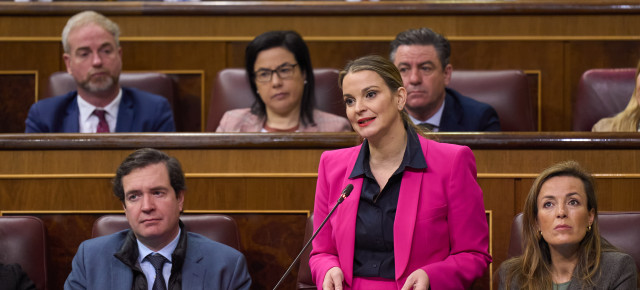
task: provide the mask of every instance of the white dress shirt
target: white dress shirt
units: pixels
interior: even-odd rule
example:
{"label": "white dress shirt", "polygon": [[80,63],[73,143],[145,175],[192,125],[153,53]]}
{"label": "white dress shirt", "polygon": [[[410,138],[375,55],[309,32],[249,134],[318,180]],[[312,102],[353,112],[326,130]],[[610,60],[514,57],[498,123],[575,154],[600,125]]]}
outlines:
{"label": "white dress shirt", "polygon": [[118,111],[122,96],[122,90],[120,89],[115,99],[109,104],[103,108],[96,107],[87,102],[79,94],[77,97],[77,101],[79,109],[79,133],[96,133],[99,120],[99,118],[92,113],[97,109],[101,109],[105,111],[105,118],[109,126],[109,132],[115,132]]}
{"label": "white dress shirt", "polygon": [[428,123],[434,126],[435,126],[432,131],[434,132],[438,132],[439,130],[441,120],[446,100],[445,100],[440,108],[433,116],[426,120],[419,120],[408,114],[413,123],[417,125],[424,123]]}

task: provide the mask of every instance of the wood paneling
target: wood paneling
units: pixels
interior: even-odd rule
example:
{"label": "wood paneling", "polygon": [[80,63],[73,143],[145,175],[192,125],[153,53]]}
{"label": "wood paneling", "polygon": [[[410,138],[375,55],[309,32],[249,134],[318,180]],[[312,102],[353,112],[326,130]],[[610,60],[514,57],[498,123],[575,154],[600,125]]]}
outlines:
{"label": "wood paneling", "polygon": [[[348,2],[279,1],[259,2],[208,2],[180,4],[179,9],[172,3],[80,3],[62,2],[27,5],[23,3],[0,2],[0,54],[13,56],[0,63],[0,70],[38,70],[40,93],[45,89],[46,79],[53,72],[65,69],[61,59],[60,33],[68,16],[83,10],[92,9],[106,14],[121,26],[125,70],[138,71],[196,70],[204,72],[204,108],[208,108],[212,85],[217,72],[225,67],[244,67],[244,49],[247,42],[257,35],[268,30],[291,29],[298,31],[309,44],[314,66],[340,68],[349,60],[368,54],[387,55],[389,43],[399,31],[427,25],[451,39],[453,51],[451,62],[455,68],[484,70],[499,69],[535,70],[540,72],[540,130],[545,131],[571,131],[572,102],[578,79],[585,70],[598,67],[634,67],[640,57],[640,6],[628,1],[580,1],[504,1],[487,3],[426,1],[352,3]],[[196,120],[189,119],[177,123],[180,131],[188,131],[197,126]],[[195,100],[188,98],[189,110]],[[200,126],[207,116],[200,117]]]}
{"label": "wood paneling", "polygon": [[[0,38],[0,55],[4,56],[0,65],[0,71],[10,72],[13,71],[31,71],[37,75],[36,83],[32,84],[15,83],[10,87],[3,85],[3,91],[0,95],[0,104],[9,104],[13,102],[17,102],[28,104],[28,106],[11,107],[12,113],[16,119],[11,121],[11,124],[2,124],[12,128],[21,128],[21,131],[0,130],[1,133],[5,133],[24,132],[24,121],[26,118],[29,107],[35,102],[35,97],[43,95],[46,89],[47,79],[51,73],[65,70],[62,60],[62,53],[61,44],[57,41],[50,40],[4,41]],[[3,29],[7,26],[0,25]]]}
{"label": "wood paneling", "polygon": [[29,108],[36,98],[37,90],[37,78],[38,76],[36,71],[0,71],[0,97],[1,101],[0,112],[0,132],[17,133],[21,133],[25,131],[25,121],[27,117]]}
{"label": "wood paneling", "polygon": [[[217,210],[228,212],[245,211],[312,211],[318,163],[322,151],[355,145],[359,142],[355,133],[317,134],[58,134],[0,135],[0,171],[0,211],[92,211],[121,210],[121,205],[111,192],[110,181],[117,166],[134,148],[157,147],[178,158],[181,162],[187,176],[187,191],[185,209],[198,211]],[[640,211],[640,195],[636,190],[640,185],[640,139],[637,134],[575,132],[577,133],[505,133],[463,134],[441,133],[434,135],[442,142],[471,146],[476,158],[478,181],[484,193],[484,207],[492,212],[493,271],[506,259],[512,218],[520,211],[533,180],[543,169],[556,162],[570,159],[578,161],[595,175],[599,197],[599,209],[609,211]],[[252,266],[252,275],[258,275],[257,289],[269,288],[277,281],[275,274],[256,270],[279,269],[283,273],[302,243],[287,244],[287,254],[272,258],[272,251],[283,245],[283,240],[302,237],[304,233],[304,220],[298,221],[289,229],[284,226],[263,236],[254,232],[261,223],[249,219],[244,226],[253,230],[243,230],[243,240],[264,239],[264,243],[274,243],[272,248],[253,245],[251,255],[264,255],[255,259],[273,264]],[[486,289],[487,279],[483,279],[478,289]]]}
{"label": "wood paneling", "polygon": [[170,72],[164,72],[169,74],[176,86],[174,89],[176,98],[173,106],[176,125],[176,131],[181,132],[200,132],[202,131],[205,118],[203,106],[208,97],[205,93],[204,87],[205,79],[204,71],[198,72]]}
{"label": "wood paneling", "polygon": [[513,195],[505,194],[505,191],[510,188],[514,188],[514,179],[502,179],[480,178],[478,181],[483,191],[483,196],[486,209],[492,211],[492,254],[494,269],[498,268],[494,265],[500,265],[506,258],[506,249],[508,249],[509,242],[508,235],[506,239],[503,233],[510,233],[510,222],[513,217],[515,203]]}
{"label": "wood paneling", "polygon": [[[219,70],[227,67],[224,62],[225,48],[224,43],[212,41],[208,42],[188,41],[169,41],[165,39],[161,41],[142,41],[122,42],[123,54],[123,67],[129,70],[138,70],[143,71],[148,70],[169,71],[186,71],[193,70],[202,72],[201,79],[194,77],[188,78],[185,74],[181,74],[176,83],[179,89],[179,98],[175,107],[177,128],[180,132],[191,131],[201,132],[203,130],[202,121],[206,119],[206,111],[201,108],[208,108],[211,89],[215,76]],[[200,115],[204,112],[204,116]]]}

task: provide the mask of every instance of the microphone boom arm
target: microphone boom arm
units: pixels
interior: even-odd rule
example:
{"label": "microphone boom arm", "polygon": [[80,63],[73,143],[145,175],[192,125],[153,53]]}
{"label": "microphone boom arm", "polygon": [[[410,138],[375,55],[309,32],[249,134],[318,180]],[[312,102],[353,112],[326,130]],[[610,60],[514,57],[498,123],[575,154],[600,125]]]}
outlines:
{"label": "microphone boom arm", "polygon": [[353,188],[353,184],[348,184],[342,192],[339,199],[331,210],[327,215],[318,228],[307,242],[281,278],[273,289],[276,290],[281,284],[287,276],[291,271],[293,267],[297,263],[304,252],[312,242],[321,229],[331,216],[337,207],[343,202],[345,198],[349,196]]}

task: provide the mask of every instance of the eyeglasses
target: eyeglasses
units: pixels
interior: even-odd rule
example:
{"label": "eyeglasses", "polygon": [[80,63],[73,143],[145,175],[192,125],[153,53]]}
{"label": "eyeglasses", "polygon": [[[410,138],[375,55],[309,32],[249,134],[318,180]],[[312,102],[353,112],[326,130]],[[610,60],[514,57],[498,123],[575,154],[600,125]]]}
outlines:
{"label": "eyeglasses", "polygon": [[273,73],[276,73],[280,79],[288,79],[292,78],[294,73],[294,68],[299,64],[291,64],[285,63],[273,70],[265,69],[261,69],[255,72],[255,80],[258,82],[271,82]]}

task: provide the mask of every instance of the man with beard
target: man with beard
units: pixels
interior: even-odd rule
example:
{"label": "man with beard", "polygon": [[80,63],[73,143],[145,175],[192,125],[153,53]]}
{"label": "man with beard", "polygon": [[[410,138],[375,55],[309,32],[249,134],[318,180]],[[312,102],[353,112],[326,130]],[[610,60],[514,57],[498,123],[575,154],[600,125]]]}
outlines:
{"label": "man with beard", "polygon": [[450,81],[453,68],[450,62],[451,47],[449,41],[443,36],[427,28],[405,30],[398,34],[391,44],[390,60],[394,63],[400,72],[407,94],[405,109],[412,120],[415,124],[429,129],[436,132],[451,131],[500,131],[499,119],[497,113],[490,105],[473,100],[452,89],[446,87]]}
{"label": "man with beard", "polygon": [[92,11],[86,11],[77,14],[69,19],[61,34],[64,51],[63,57],[68,73],[72,75],[77,85],[77,90],[64,95],[42,100],[31,106],[26,122],[26,133],[53,133],[57,132],[78,133],[142,132],[174,132],[175,126],[171,108],[166,98],[131,88],[120,88],[119,79],[122,67],[122,49],[119,44],[120,31],[118,25],[102,15]]}

